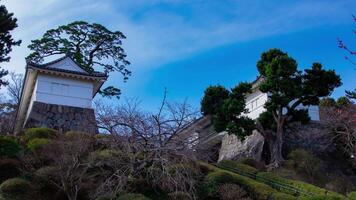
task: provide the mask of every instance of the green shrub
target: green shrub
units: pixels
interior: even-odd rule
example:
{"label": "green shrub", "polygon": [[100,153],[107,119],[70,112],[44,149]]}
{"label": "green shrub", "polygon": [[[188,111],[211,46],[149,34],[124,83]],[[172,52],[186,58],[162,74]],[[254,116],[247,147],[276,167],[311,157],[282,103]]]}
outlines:
{"label": "green shrub", "polygon": [[219,187],[219,199],[224,200],[234,200],[238,199],[251,200],[249,197],[247,192],[240,186],[236,184],[226,183],[228,184],[224,184]]}
{"label": "green shrub", "polygon": [[352,193],[348,193],[347,197],[351,200],[356,200],[356,192],[350,192]]}
{"label": "green shrub", "polygon": [[47,128],[30,128],[26,130],[24,136],[23,134],[23,139],[27,142],[33,139],[38,138],[52,139],[57,137],[57,131],[53,129]]}
{"label": "green shrub", "polygon": [[27,144],[27,148],[32,152],[36,152],[42,149],[50,143],[50,140],[49,139],[41,138],[33,138],[35,139],[31,139]]}
{"label": "green shrub", "polygon": [[150,199],[141,194],[132,193],[129,193],[122,195],[117,198],[117,200],[150,200]]}
{"label": "green shrub", "polygon": [[277,193],[273,193],[269,196],[269,200],[295,200],[300,199],[296,197],[291,195],[279,192],[275,192]]}
{"label": "green shrub", "polygon": [[[328,191],[324,189],[304,182],[288,179],[286,179],[268,172],[261,172],[256,175],[256,178],[258,181],[265,182],[267,178],[267,180],[266,184],[271,184],[271,181],[282,184],[291,186],[299,189],[303,191],[311,193],[317,196],[321,196],[326,199],[326,198],[339,199],[345,199],[345,196],[342,195],[334,192]],[[283,188],[278,189],[282,192],[287,193],[294,195],[294,193],[289,190]]]}
{"label": "green shrub", "polygon": [[315,179],[319,171],[321,162],[320,159],[319,159],[308,152],[302,149],[297,149],[293,151],[288,155],[289,159],[293,161],[292,163],[297,172],[300,173],[304,174],[308,176],[308,178]]}
{"label": "green shrub", "polygon": [[12,159],[0,159],[0,184],[4,181],[10,178],[12,178],[17,177],[20,173],[19,166],[20,168],[20,163],[18,160]]}
{"label": "green shrub", "polygon": [[40,178],[45,181],[49,180],[51,176],[55,175],[55,173],[59,170],[55,167],[53,166],[47,166],[40,168],[36,171],[34,173],[35,176]]}
{"label": "green shrub", "polygon": [[91,158],[94,160],[105,160],[112,159],[114,157],[122,155],[120,154],[122,153],[116,150],[110,149],[104,149],[102,150],[98,150],[91,153]]}
{"label": "green shrub", "polygon": [[168,199],[171,200],[186,200],[191,199],[190,195],[188,193],[184,192],[176,191],[178,192],[173,192],[168,194]]}
{"label": "green shrub", "polygon": [[11,200],[17,200],[32,199],[36,199],[34,193],[34,189],[31,185],[31,183],[23,179],[19,178],[14,178],[4,181],[0,186],[0,192],[3,198]]}
{"label": "green shrub", "polygon": [[21,149],[20,145],[19,144],[16,139],[10,137],[4,136],[0,136],[0,158],[13,158],[17,156]]}
{"label": "green shrub", "polygon": [[100,196],[94,200],[111,200],[115,198],[115,196],[111,195],[102,195],[104,196]]}
{"label": "green shrub", "polygon": [[255,168],[245,164],[240,163],[235,161],[228,160],[224,160],[220,162],[219,162],[218,166],[225,169],[229,170],[233,169],[239,171],[237,172],[245,173],[249,175],[255,176],[258,172],[258,171],[260,171]]}
{"label": "green shrub", "polygon": [[[237,174],[216,168],[214,172],[208,174],[205,178],[205,180],[204,189],[203,189],[208,197],[217,198],[217,194],[219,186],[226,183],[233,183],[239,185],[247,191],[252,198],[259,200],[264,200],[269,198],[272,194],[277,195],[279,195],[274,193],[279,193],[274,189],[267,185],[262,183],[260,183],[254,180]],[[285,195],[292,199],[291,195]]]}

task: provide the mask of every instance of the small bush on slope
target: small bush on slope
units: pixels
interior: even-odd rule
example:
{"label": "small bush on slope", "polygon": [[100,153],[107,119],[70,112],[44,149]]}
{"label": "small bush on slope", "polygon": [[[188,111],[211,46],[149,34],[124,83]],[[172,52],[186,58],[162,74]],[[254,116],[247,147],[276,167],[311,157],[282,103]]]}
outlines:
{"label": "small bush on slope", "polygon": [[118,200],[150,200],[150,199],[141,194],[131,193],[126,193],[128,194],[121,195],[121,196],[116,199]]}
{"label": "small bush on slope", "polygon": [[30,128],[26,130],[24,136],[23,134],[23,139],[27,142],[33,139],[38,138],[52,139],[57,137],[57,131],[53,129],[47,128]]}
{"label": "small bush on slope", "polygon": [[17,156],[21,149],[20,145],[19,144],[16,140],[16,139],[6,136],[0,136],[0,158],[13,158]]}
{"label": "small bush on slope", "polygon": [[302,149],[297,149],[293,151],[288,155],[288,157],[292,163],[289,164],[292,164],[297,172],[300,173],[305,174],[308,178],[312,180],[316,177],[319,170],[321,161],[317,158],[311,154],[309,152]]}
{"label": "small bush on slope", "polygon": [[31,139],[27,144],[27,147],[30,151],[34,153],[39,151],[47,146],[50,142],[50,140],[49,139],[41,138],[33,138],[35,139]]}
{"label": "small bush on slope", "polygon": [[34,189],[31,184],[31,183],[23,179],[19,178],[14,178],[4,181],[0,186],[0,193],[3,198],[7,200],[17,200],[32,199],[36,199],[34,193]]}
{"label": "small bush on slope", "polygon": [[10,178],[12,178],[17,177],[20,173],[19,166],[20,168],[20,163],[18,160],[12,159],[0,159],[0,184],[4,181]]}

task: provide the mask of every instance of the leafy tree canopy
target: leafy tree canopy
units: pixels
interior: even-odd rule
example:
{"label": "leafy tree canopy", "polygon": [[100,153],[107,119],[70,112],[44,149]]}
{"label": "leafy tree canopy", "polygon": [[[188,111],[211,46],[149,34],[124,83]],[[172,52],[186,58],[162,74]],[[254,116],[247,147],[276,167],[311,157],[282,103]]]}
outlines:
{"label": "leafy tree canopy", "polygon": [[236,134],[240,139],[244,139],[246,136],[250,135],[255,127],[254,121],[242,115],[247,112],[245,108],[246,105],[245,100],[245,95],[251,92],[251,84],[243,82],[239,84],[230,91],[221,86],[211,86],[205,90],[205,95],[201,103],[203,113],[213,115],[213,119],[214,125],[215,130],[219,132],[224,131],[228,131],[229,133]]}
{"label": "leafy tree canopy", "polygon": [[319,97],[324,97],[330,95],[333,89],[341,85],[341,80],[334,70],[326,70],[322,69],[322,65],[319,63],[313,63],[311,69],[305,69],[303,73],[297,70],[297,62],[279,49],[272,49],[262,54],[261,59],[257,64],[257,68],[264,79],[259,88],[263,92],[269,94],[269,100],[266,105],[266,107],[274,112],[282,108],[286,108],[290,115],[294,111],[297,106],[301,104],[306,105],[319,105]]}
{"label": "leafy tree canopy", "polygon": [[[122,32],[118,31],[111,31],[99,24],[94,23],[92,24],[82,21],[76,21],[67,25],[62,25],[55,29],[48,30],[40,39],[32,40],[32,43],[28,46],[30,50],[32,50],[31,54],[27,56],[27,59],[36,63],[40,63],[44,61],[44,58],[56,55],[65,54],[71,56],[77,63],[86,68],[88,72],[93,72],[95,67],[104,70],[104,72],[108,73],[116,71],[122,73],[125,82],[132,73],[126,68],[130,63],[126,59],[126,54],[122,46],[122,40],[126,38]],[[99,92],[104,96],[117,96],[120,94],[120,90],[112,86],[109,87]]]}
{"label": "leafy tree canopy", "polygon": [[268,94],[268,100],[265,105],[266,113],[262,114],[258,120],[263,127],[261,131],[264,132],[263,129],[275,129],[271,132],[265,132],[265,134],[270,133],[274,133],[274,135],[266,137],[274,140],[270,142],[271,161],[271,165],[278,167],[283,160],[282,155],[283,133],[286,126],[289,122],[296,121],[300,121],[306,123],[308,120],[307,110],[295,109],[300,105],[319,105],[319,98],[329,96],[334,89],[341,85],[341,80],[334,70],[325,70],[320,63],[313,63],[310,69],[305,69],[304,72],[298,70],[297,62],[286,53],[278,49],[271,49],[263,53],[257,64],[258,70],[264,79],[259,86],[259,90]]}
{"label": "leafy tree canopy", "polygon": [[[12,50],[13,45],[14,46],[19,46],[21,42],[21,40],[14,40],[11,34],[11,30],[12,32],[17,26],[17,19],[13,17],[13,13],[9,13],[4,5],[1,5],[0,8],[0,63],[7,62],[11,59],[10,58],[9,54]],[[5,70],[0,68],[0,86],[8,84],[6,80],[1,79],[9,73]]]}
{"label": "leafy tree canopy", "polygon": [[229,93],[230,93],[227,89],[222,86],[218,85],[219,86],[211,86],[209,87],[205,90],[203,99],[201,101],[201,112],[205,115],[213,114],[217,113],[218,108],[220,108],[224,101],[225,100],[229,97]]}

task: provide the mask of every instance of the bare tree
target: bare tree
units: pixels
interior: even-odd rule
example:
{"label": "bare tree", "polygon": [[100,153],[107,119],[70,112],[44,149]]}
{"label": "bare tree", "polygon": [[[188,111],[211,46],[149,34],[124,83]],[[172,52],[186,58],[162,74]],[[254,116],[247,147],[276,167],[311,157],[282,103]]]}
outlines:
{"label": "bare tree", "polygon": [[23,86],[23,78],[24,80],[23,74],[18,74],[14,72],[11,72],[9,73],[10,77],[9,84],[7,87],[8,94],[10,98],[10,102],[15,105],[18,106],[20,102],[22,86]]}
{"label": "bare tree", "polygon": [[326,107],[322,108],[322,112],[323,112],[325,117],[325,121],[333,137],[334,142],[349,156],[354,159],[356,155],[356,105],[352,103],[338,107]]}
{"label": "bare tree", "polygon": [[[100,128],[115,136],[120,138],[124,145],[128,155],[132,155],[129,157],[131,169],[131,176],[144,178],[149,181],[151,185],[169,193],[178,192],[183,192],[187,194],[187,198],[195,199],[195,181],[194,176],[197,174],[194,160],[193,151],[190,144],[193,142],[190,135],[181,131],[198,116],[198,112],[193,109],[185,102],[180,104],[176,103],[172,104],[167,102],[167,92],[165,92],[157,113],[141,112],[138,100],[128,100],[125,104],[117,106],[111,106],[105,105],[100,102],[96,103],[96,111],[99,128]],[[108,182],[112,185],[112,180]]]}
{"label": "bare tree", "polygon": [[73,133],[65,136],[52,141],[50,145],[48,145],[41,151],[42,157],[49,161],[50,165],[45,167],[44,169],[40,169],[36,174],[37,176],[46,180],[59,189],[59,190],[64,192],[69,200],[76,200],[79,192],[82,188],[84,180],[88,174],[87,174],[89,167],[89,161],[87,158],[89,152],[93,151],[94,140],[93,136],[87,134],[81,133]]}

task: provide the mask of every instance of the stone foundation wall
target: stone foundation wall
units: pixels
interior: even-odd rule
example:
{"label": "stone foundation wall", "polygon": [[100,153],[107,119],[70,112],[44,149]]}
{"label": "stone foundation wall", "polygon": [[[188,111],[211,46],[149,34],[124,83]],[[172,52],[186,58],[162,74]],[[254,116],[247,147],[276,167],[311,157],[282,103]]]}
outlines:
{"label": "stone foundation wall", "polygon": [[264,138],[259,132],[255,130],[252,135],[246,137],[244,141],[241,141],[236,135],[232,134],[225,134],[222,140],[221,148],[219,153],[219,157],[218,161],[227,160],[239,160],[245,158],[251,158],[260,162],[264,143]]}
{"label": "stone foundation wall", "polygon": [[62,133],[69,131],[75,131],[91,133],[95,134],[99,132],[96,124],[94,110],[92,109],[83,108],[67,106],[60,105],[50,104],[39,102],[34,102],[27,121],[26,120],[25,128],[38,127],[46,127],[55,129]]}

